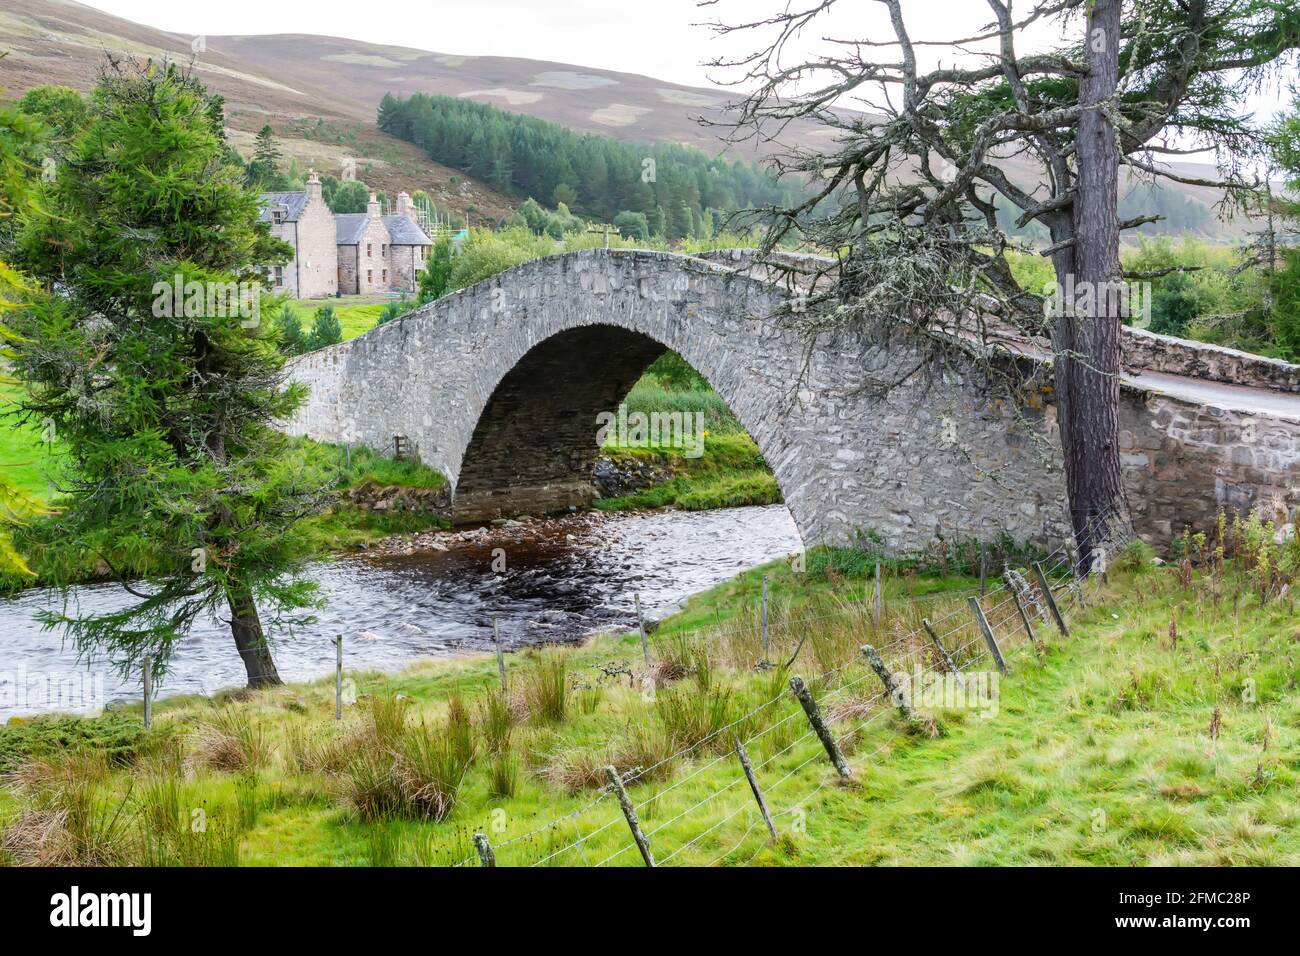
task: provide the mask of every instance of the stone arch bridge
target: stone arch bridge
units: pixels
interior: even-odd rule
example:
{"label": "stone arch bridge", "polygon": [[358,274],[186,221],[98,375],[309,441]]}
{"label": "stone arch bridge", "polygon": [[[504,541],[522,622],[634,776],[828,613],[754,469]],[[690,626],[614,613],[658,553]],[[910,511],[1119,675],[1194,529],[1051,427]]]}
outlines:
{"label": "stone arch bridge", "polygon": [[[667,348],[679,353],[711,382],[758,444],[808,545],[842,541],[871,528],[894,550],[912,550],[935,540],[1008,534],[1053,545],[1068,534],[1063,475],[1051,403],[1021,416],[992,397],[975,367],[958,362],[882,395],[861,387],[864,377],[886,381],[918,361],[907,346],[880,347],[847,332],[821,338],[814,351],[776,318],[788,293],[753,268],[752,253],[731,252],[703,258],[640,250],[592,250],[532,260],[343,343],[296,359],[290,375],[310,387],[310,398],[286,429],[322,441],[392,447],[394,435],[406,436],[423,462],[445,473],[454,487],[453,518],[459,523],[585,506],[592,500],[598,414],[614,412],[645,368]],[[1263,507],[1271,518],[1292,523],[1300,500],[1300,367],[1137,332],[1125,340],[1132,367],[1125,383],[1121,424],[1127,490],[1139,532],[1156,543],[1180,532],[1185,523],[1207,528],[1218,507]]]}

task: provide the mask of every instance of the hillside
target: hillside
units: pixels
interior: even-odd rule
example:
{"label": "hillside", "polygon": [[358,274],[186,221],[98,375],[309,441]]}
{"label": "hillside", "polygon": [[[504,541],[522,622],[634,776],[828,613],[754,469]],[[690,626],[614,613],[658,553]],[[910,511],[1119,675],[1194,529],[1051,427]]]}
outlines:
{"label": "hillside", "polygon": [[[498,222],[516,202],[457,171],[433,162],[419,148],[378,131],[374,119],[376,101],[358,101],[351,91],[325,93],[335,88],[328,82],[316,84],[228,55],[209,41],[193,60],[200,77],[209,87],[225,96],[231,143],[247,156],[256,131],[269,122],[277,132],[285,158],[337,175],[346,157],[355,159],[358,178],[392,195],[401,190],[425,189],[439,207],[478,224]],[[192,39],[139,25],[77,3],[42,0],[11,0],[0,13],[0,49],[10,52],[0,63],[0,86],[7,96],[15,96],[36,85],[57,84],[87,91],[95,84],[105,53],[190,60]]]}
{"label": "hillside", "polygon": [[[377,105],[386,92],[405,98],[416,92],[458,96],[623,141],[689,144],[714,155],[723,149],[716,130],[700,125],[699,117],[715,117],[730,95],[727,91],[674,84],[651,77],[526,58],[470,56],[304,34],[208,37],[195,63],[202,78],[226,97],[233,142],[245,149],[253,132],[269,121],[285,139],[285,153],[327,171],[337,169],[346,155],[360,158],[358,176],[389,192],[415,185],[429,190],[439,205],[479,222],[499,219],[515,202],[467,175],[432,162],[419,148],[380,133],[374,124]],[[11,0],[0,15],[0,47],[12,53],[0,66],[0,84],[14,94],[41,83],[60,83],[88,90],[105,50],[189,58],[193,38],[159,31],[69,1]],[[1215,215],[1216,191],[1202,187],[1169,183],[1176,207],[1192,201],[1192,231],[1215,240],[1234,239],[1247,228],[1241,218],[1221,223]],[[830,132],[811,125],[792,125],[781,137],[788,143],[815,144]],[[1026,185],[1034,172],[1014,158],[1004,161],[1012,178]],[[1172,169],[1192,177],[1213,175],[1204,164],[1174,163]],[[728,149],[729,158],[760,159],[749,146]]]}

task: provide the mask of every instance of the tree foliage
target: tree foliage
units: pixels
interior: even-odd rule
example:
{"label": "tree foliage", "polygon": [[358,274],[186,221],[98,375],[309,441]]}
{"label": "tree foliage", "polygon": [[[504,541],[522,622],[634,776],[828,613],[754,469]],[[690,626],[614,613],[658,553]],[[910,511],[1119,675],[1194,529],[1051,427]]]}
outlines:
{"label": "tree foliage", "polygon": [[382,130],[421,146],[437,162],[464,171],[503,192],[524,197],[545,206],[566,206],[581,214],[607,223],[622,211],[650,214],[657,208],[669,211],[651,219],[651,233],[673,240],[695,236],[707,210],[730,212],[756,206],[795,202],[804,193],[801,181],[782,182],[770,173],[743,162],[711,157],[699,150],[674,144],[634,145],[599,136],[576,133],[560,125],[459,98],[417,93],[405,100],[386,94],[377,115]]}
{"label": "tree foliage", "polygon": [[[266,273],[291,252],[259,219],[259,203],[225,144],[223,106],[188,72],[172,64],[109,59],[91,99],[89,122],[65,168],[45,190],[41,208],[25,216],[18,242],[22,264],[50,293],[16,312],[15,368],[29,390],[21,405],[28,419],[52,421],[69,450],[56,543],[65,563],[52,562],[52,573],[74,568],[88,555],[103,559],[135,600],[119,611],[95,615],[53,610],[43,617],[47,626],[61,626],[80,651],[98,653],[125,670],[151,654],[160,673],[197,616],[209,614],[228,620],[252,685],[278,681],[262,627],[259,606],[279,621],[314,603],[314,587],[302,577],[305,548],[296,521],[319,505],[318,483],[288,461],[285,439],[271,425],[289,416],[305,397],[301,386],[287,386],[270,316],[276,303],[253,310],[242,293],[264,288]],[[176,287],[208,294],[171,296]]]}

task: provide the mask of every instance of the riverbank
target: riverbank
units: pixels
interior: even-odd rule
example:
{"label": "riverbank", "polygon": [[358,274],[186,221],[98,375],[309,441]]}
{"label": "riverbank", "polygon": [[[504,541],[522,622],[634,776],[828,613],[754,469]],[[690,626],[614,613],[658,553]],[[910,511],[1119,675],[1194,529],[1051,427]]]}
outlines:
{"label": "riverbank", "polygon": [[[695,510],[779,503],[782,495],[758,448],[714,391],[704,386],[665,388],[649,373],[631,391],[626,402],[632,412],[698,413],[704,426],[699,457],[690,457],[682,447],[624,447],[608,444],[593,476],[599,495],[592,507],[603,512],[638,511],[671,508]],[[443,539],[437,532],[450,528],[450,489],[444,475],[411,460],[399,461],[357,445],[350,449],[306,439],[292,439],[300,473],[315,476],[331,497],[323,511],[303,519],[302,527],[314,560],[361,551],[408,553],[417,537],[433,548]],[[119,565],[112,554],[106,564],[98,555],[69,555],[62,547],[57,512],[14,530],[17,541],[36,577],[0,574],[0,594],[59,582],[78,583],[113,580],[107,563]],[[57,507],[57,475],[64,453],[57,440],[46,443],[39,429],[0,418],[0,450],[6,464],[5,478],[35,499]],[[0,385],[0,415],[17,395],[14,385]]]}
{"label": "riverbank", "polygon": [[[1033,614],[1043,650],[1035,653],[1005,592],[984,599],[1010,670],[986,697],[921,703],[909,719],[889,708],[857,648],[872,642],[894,669],[930,659],[920,617],[933,620],[973,686],[990,687],[990,663],[961,598],[971,579],[887,573],[880,624],[868,609],[864,561],[812,552],[802,573],[784,562],[754,570],[696,597],[652,633],[647,667],[635,632],[605,635],[576,648],[532,650],[508,656],[508,692],[500,693],[494,658],[473,656],[413,667],[399,674],[347,672],[345,718],[335,723],[333,681],[161,702],[147,734],[131,708],[94,720],[39,720],[0,731],[0,760],[11,784],[0,801],[1,843],[14,862],[138,862],[276,864],[445,864],[475,860],[470,834],[487,833],[502,865],[640,865],[616,802],[601,795],[606,764],[622,773],[660,864],[1300,864],[1300,813],[1294,803],[1300,700],[1292,657],[1300,633],[1289,600],[1272,596],[1261,604],[1251,559],[1157,567],[1136,550],[1114,565],[1108,582],[1092,581],[1085,610],[1065,587],[1058,590],[1071,631],[1067,639]],[[847,755],[854,782],[840,784],[786,686],[794,673],[808,679]],[[779,838],[770,842],[731,751],[733,736],[744,739],[774,815]],[[770,578],[769,646],[764,654],[758,624],[759,581]],[[206,832],[191,830],[192,807],[205,808]]]}

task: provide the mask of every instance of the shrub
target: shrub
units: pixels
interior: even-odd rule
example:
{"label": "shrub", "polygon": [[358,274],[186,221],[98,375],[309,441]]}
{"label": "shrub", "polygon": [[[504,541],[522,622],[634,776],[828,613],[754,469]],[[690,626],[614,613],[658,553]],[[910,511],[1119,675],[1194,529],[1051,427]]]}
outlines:
{"label": "shrub", "polygon": [[69,751],[90,750],[100,754],[112,764],[125,765],[132,763],[152,738],[159,738],[168,732],[160,728],[146,732],[139,719],[119,713],[110,713],[94,718],[40,716],[27,721],[12,723],[0,729],[0,774],[9,773],[32,757],[52,757]]}
{"label": "shrub", "polygon": [[472,765],[475,755],[476,743],[472,724],[468,710],[459,697],[452,697],[449,702],[446,729],[448,740],[454,754],[465,766]]}
{"label": "shrub", "polygon": [[312,327],[306,338],[304,351],[313,351],[340,343],[342,339],[342,331],[340,323],[334,313],[333,307],[328,305],[320,307],[316,312]]}
{"label": "shrub", "polygon": [[518,759],[507,753],[502,753],[495,756],[492,761],[489,784],[489,795],[498,798],[508,798],[514,795],[518,785],[519,767]]}
{"label": "shrub", "polygon": [[300,316],[292,307],[285,305],[280,310],[274,324],[280,350],[289,355],[297,355],[307,351],[307,337],[304,333]]}
{"label": "shrub", "polygon": [[481,704],[479,723],[486,745],[487,751],[492,754],[500,754],[509,751],[515,718],[508,695],[499,691],[492,691],[485,696]]}
{"label": "shrub", "polygon": [[385,304],[376,321],[376,325],[382,325],[399,318],[415,309],[416,305],[403,294],[399,299]]}
{"label": "shrub", "polygon": [[0,838],[0,851],[23,865],[115,866],[130,862],[131,835],[125,797],[115,798],[101,794],[101,785],[110,767],[104,755],[92,750],[41,757],[27,762],[9,775],[9,785],[27,798],[27,805]]}
{"label": "shrub", "polygon": [[392,754],[363,746],[352,750],[339,778],[339,784],[344,801],[363,821],[370,822],[401,813],[405,805],[404,789]]}
{"label": "shrub", "polygon": [[720,753],[731,749],[733,736],[745,737],[746,733],[745,721],[732,727],[726,733],[720,732],[739,717],[740,711],[729,688],[716,688],[702,693],[698,688],[678,687],[658,694],[655,704],[655,715],[667,736],[678,749],[707,740],[705,749]]}

